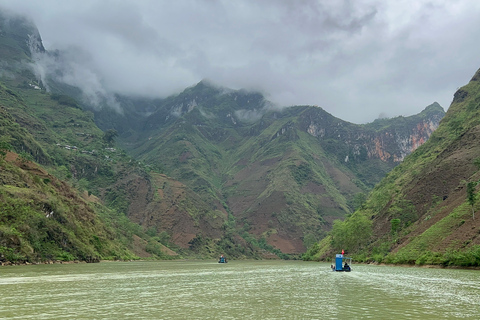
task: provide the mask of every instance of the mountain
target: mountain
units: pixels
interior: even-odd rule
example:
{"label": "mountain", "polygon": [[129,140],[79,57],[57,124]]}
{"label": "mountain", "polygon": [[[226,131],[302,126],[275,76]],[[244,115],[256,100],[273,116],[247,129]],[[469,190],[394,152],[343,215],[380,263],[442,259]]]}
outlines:
{"label": "mountain", "polygon": [[[357,202],[389,171],[426,140],[436,128],[445,111],[435,102],[416,116],[378,120],[368,125],[357,125],[338,119],[316,106],[294,106],[280,110],[258,93],[218,87],[205,80],[177,95],[151,102],[139,130],[118,131],[121,143],[128,153],[184,184],[203,204],[195,205],[196,210],[187,209],[186,201],[171,202],[184,207],[178,209],[197,226],[188,234],[172,225],[153,218],[150,212],[143,214],[141,210],[130,211],[129,216],[144,226],[170,232],[174,238],[185,239],[181,246],[185,247],[198,236],[213,242],[221,241],[224,232],[210,226],[217,225],[255,246],[259,242],[288,254],[301,254],[309,244],[324,237],[335,219],[341,219],[353,211]],[[199,221],[209,221],[209,216],[219,219],[207,228],[200,227]]]}
{"label": "mountain", "polygon": [[480,266],[480,218],[475,214],[478,209],[478,185],[480,181],[480,149],[478,141],[480,130],[480,70],[478,70],[469,83],[456,92],[452,103],[437,130],[433,133],[428,141],[411,154],[398,166],[394,169],[373,189],[366,202],[357,212],[344,222],[335,223],[332,233],[306,255],[310,259],[323,259],[342,249],[357,256],[358,260],[392,263]]}
{"label": "mountain", "polygon": [[[105,223],[120,220],[127,247],[142,241],[146,254],[165,257],[166,246],[180,254],[206,257],[224,253],[232,257],[280,257],[297,256],[326,235],[335,219],[344,219],[363,203],[365,196],[381,178],[430,137],[444,115],[443,109],[436,102],[417,115],[377,120],[370,124],[358,125],[336,118],[317,106],[294,106],[282,109],[267,101],[262,93],[224,88],[205,80],[171,97],[155,99],[117,95],[100,96],[95,105],[82,93],[82,89],[60,81],[62,52],[51,53],[42,48],[40,35],[32,23],[22,18],[2,15],[0,49],[6,56],[1,61],[6,70],[1,75],[0,105],[9,124],[1,128],[3,141],[16,153],[33,161],[53,176],[71,185],[73,189],[96,197],[106,207],[100,211],[110,210],[116,218],[100,217]],[[116,108],[110,108],[113,98]]]}
{"label": "mountain", "polygon": [[15,15],[14,14],[0,11],[0,55],[2,58],[2,70],[15,64],[19,64],[23,61],[30,59],[32,46],[35,50],[41,52],[46,52],[42,44],[40,35],[36,27],[33,22],[24,17]]}
{"label": "mountain", "polygon": [[145,180],[146,171],[121,152],[109,147],[104,140],[105,134],[94,124],[91,113],[85,113],[67,98],[48,94],[33,87],[9,87],[0,82],[0,262],[30,262],[54,260],[76,260],[97,261],[101,259],[131,259],[137,257],[158,257],[167,258],[174,253],[163,245],[155,234],[148,235],[137,225],[128,220],[122,210],[123,203],[109,187],[117,181]]}
{"label": "mountain", "polygon": [[145,168],[139,165],[124,153],[113,148],[103,132],[94,124],[92,112],[82,110],[79,103],[69,96],[48,93],[35,76],[31,50],[39,50],[44,47],[27,45],[32,36],[39,37],[35,27],[25,18],[6,16],[2,13],[0,17],[0,50],[1,54],[0,94],[0,263],[10,263],[58,260],[64,261],[73,260],[97,261],[101,259],[129,259],[141,257],[158,257],[167,258],[176,254],[160,242],[169,243],[153,234],[148,235],[141,227],[127,219],[122,209],[125,204],[108,188],[117,180],[145,180],[148,175]]}
{"label": "mountain", "polygon": [[73,188],[25,158],[9,152],[3,152],[4,155],[0,161],[1,172],[0,177],[1,184],[0,189],[0,263],[15,262],[23,262],[50,261],[55,260],[68,261],[77,259],[92,262],[98,261],[103,258],[129,259],[135,257],[134,253],[125,246],[120,245],[113,240],[117,235],[113,227],[108,225],[97,215],[97,211],[93,207],[94,201],[89,201],[85,193],[83,198]]}

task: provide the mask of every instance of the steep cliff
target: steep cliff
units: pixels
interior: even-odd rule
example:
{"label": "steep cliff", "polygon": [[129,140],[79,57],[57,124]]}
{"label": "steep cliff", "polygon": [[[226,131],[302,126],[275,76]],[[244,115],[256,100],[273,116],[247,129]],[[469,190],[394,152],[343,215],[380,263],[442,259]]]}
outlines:
{"label": "steep cliff", "polygon": [[355,159],[367,158],[370,159],[377,158],[385,162],[399,163],[409,154],[425,142],[438,126],[440,121],[444,115],[444,110],[438,103],[434,103],[419,114],[409,117],[399,117],[392,119],[378,119],[371,123],[361,126],[356,125],[344,122],[325,114],[321,115],[321,111],[315,110],[311,111],[302,119],[306,125],[306,131],[310,134],[316,137],[321,141],[333,140],[346,145],[348,152],[347,154],[338,153],[339,158],[343,157],[345,162]]}

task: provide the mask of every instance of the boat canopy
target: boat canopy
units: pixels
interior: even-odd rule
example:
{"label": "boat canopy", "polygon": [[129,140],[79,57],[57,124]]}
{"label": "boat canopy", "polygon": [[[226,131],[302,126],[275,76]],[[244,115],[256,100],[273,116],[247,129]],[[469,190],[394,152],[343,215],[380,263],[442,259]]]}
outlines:
{"label": "boat canopy", "polygon": [[351,271],[350,265],[352,262],[352,258],[350,257],[346,257],[342,254],[336,254],[335,261],[335,262],[332,269],[334,269],[334,271]]}

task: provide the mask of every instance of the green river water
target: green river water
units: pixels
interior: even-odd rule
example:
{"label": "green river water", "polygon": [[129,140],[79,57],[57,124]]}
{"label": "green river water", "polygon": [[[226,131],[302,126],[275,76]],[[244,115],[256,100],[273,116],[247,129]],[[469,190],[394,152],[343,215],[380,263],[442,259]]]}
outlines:
{"label": "green river water", "polygon": [[224,265],[211,261],[131,262],[105,262],[94,264],[65,264],[0,267],[0,319],[271,319],[480,319],[480,270],[459,270],[353,265],[353,271],[349,273],[330,271],[329,264],[297,261],[232,261]]}

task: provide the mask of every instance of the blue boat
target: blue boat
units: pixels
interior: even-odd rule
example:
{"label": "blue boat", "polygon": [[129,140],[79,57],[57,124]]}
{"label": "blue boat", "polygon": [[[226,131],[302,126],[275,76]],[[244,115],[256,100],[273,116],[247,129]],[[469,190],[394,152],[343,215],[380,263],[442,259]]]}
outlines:
{"label": "blue boat", "polygon": [[341,272],[350,272],[351,270],[350,264],[352,263],[352,258],[348,257],[344,257],[344,255],[342,254],[336,254],[336,256],[334,262],[331,266],[332,271]]}
{"label": "blue boat", "polygon": [[227,260],[222,254],[219,259],[218,263],[227,263]]}

